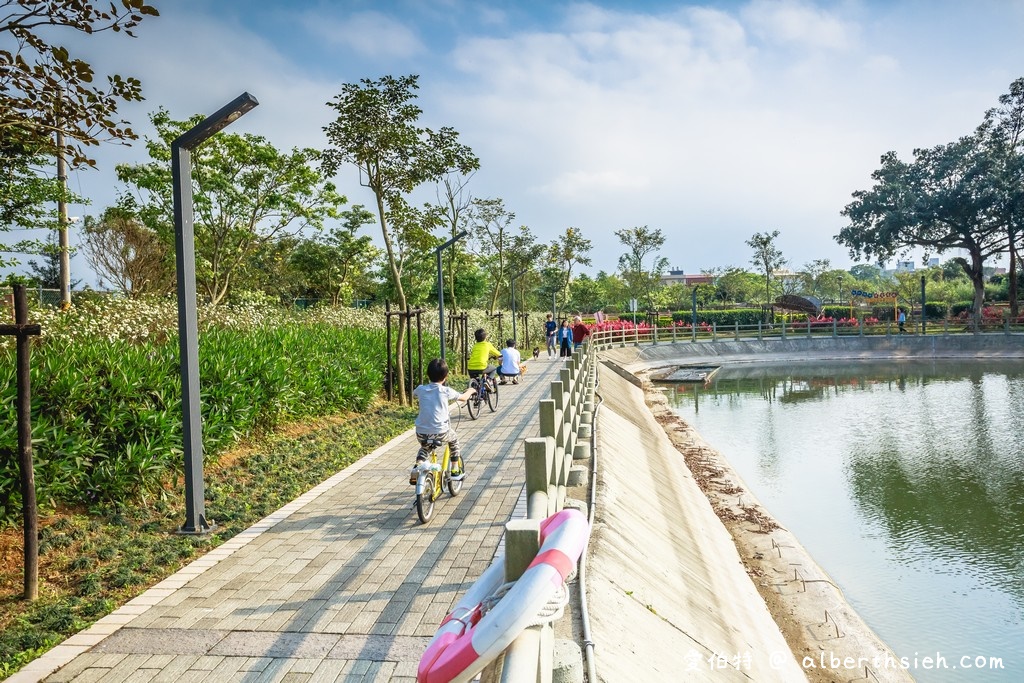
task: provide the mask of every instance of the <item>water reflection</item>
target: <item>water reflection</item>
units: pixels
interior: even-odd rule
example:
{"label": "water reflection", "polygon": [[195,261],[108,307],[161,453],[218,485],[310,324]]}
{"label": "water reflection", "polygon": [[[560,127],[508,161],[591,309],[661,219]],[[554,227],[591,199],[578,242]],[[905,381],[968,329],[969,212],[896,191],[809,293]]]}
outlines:
{"label": "water reflection", "polygon": [[[943,650],[955,656],[980,654],[1003,657],[1006,669],[972,675],[971,680],[1024,680],[1020,643],[1024,642],[1024,494],[1024,369],[1020,363],[954,363],[886,362],[826,366],[801,364],[724,367],[707,386],[675,385],[667,390],[679,413],[727,457],[764,505],[798,536],[820,564],[839,582],[850,601],[900,656]],[[919,681],[965,680],[951,671],[913,671]]]}

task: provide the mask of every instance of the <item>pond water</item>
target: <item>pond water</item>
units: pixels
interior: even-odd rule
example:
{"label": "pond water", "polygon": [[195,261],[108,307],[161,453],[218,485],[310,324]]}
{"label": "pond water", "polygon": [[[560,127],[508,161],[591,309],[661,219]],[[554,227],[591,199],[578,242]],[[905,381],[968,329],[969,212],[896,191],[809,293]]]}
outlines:
{"label": "pond water", "polygon": [[[723,367],[707,386],[673,385],[665,386],[678,414],[725,456],[762,504],[793,533],[840,586],[849,602],[899,657],[919,660],[911,672],[918,681],[1024,681],[1024,363],[848,363],[833,366],[802,364]],[[945,663],[948,668],[924,668],[924,656]]]}

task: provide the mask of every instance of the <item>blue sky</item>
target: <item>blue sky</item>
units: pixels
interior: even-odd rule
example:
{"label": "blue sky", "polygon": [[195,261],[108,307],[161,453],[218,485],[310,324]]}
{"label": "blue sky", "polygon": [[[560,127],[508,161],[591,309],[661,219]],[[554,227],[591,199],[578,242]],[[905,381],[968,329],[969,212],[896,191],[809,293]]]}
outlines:
{"label": "blue sky", "polygon": [[[156,1],[163,16],[143,21],[134,40],[106,33],[81,43],[82,52],[105,71],[139,76],[148,101],[123,109],[138,131],[148,133],[147,113],[163,105],[177,118],[213,111],[246,90],[262,103],[231,127],[233,131],[259,133],[280,147],[326,145],[322,129],[332,116],[325,104],[346,83],[386,75],[419,74],[425,125],[454,127],[481,158],[481,168],[468,187],[475,198],[499,197],[545,243],[569,226],[577,226],[594,244],[592,273],[615,270],[622,249],[613,231],[640,225],[661,229],[668,238],[662,255],[687,272],[722,266],[750,267],[751,251],[743,242],[756,232],[780,229],[779,245],[794,270],[819,257],[846,268],[852,261],[833,237],[844,224],[840,212],[855,190],[867,188],[882,153],[893,149],[906,159],[914,148],[946,143],[972,131],[1013,80],[1024,74],[1024,0],[753,1],[703,2],[478,2],[467,0],[174,0]],[[115,198],[114,164],[145,161],[143,144],[105,148],[99,154],[100,169],[72,173],[71,187],[92,199],[92,206],[72,208],[72,214],[98,213]],[[335,179],[351,203],[373,204],[349,169]],[[431,201],[434,190],[426,187],[416,198]],[[84,257],[76,256],[72,268],[86,269]]]}

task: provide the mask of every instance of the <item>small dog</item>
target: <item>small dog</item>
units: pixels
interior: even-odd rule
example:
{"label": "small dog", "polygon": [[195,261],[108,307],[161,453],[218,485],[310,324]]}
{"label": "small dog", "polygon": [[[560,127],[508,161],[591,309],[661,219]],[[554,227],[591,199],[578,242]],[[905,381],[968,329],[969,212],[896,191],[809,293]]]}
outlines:
{"label": "small dog", "polygon": [[535,346],[533,350],[533,357],[535,360],[539,358],[540,354],[540,350],[539,346]]}

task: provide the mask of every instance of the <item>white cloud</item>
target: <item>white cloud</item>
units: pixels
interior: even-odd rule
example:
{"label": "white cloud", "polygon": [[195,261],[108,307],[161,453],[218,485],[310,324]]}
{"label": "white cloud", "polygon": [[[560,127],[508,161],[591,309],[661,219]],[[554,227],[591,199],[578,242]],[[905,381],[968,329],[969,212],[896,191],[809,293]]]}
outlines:
{"label": "white cloud", "polygon": [[614,169],[601,171],[572,171],[560,174],[549,183],[539,188],[540,192],[549,193],[569,202],[578,202],[592,199],[599,196],[606,200],[610,194],[621,198],[625,192],[645,189],[650,184],[650,180],[644,176],[630,174],[622,170]]}
{"label": "white cloud", "polygon": [[343,18],[325,18],[321,12],[311,12],[303,15],[303,23],[312,37],[347,48],[359,55],[368,58],[410,58],[425,52],[425,46],[413,29],[391,17],[376,11],[354,12]]}
{"label": "white cloud", "polygon": [[[549,5],[543,19],[520,25],[522,6],[486,19],[475,5],[415,13],[404,3],[362,2],[373,9],[342,23],[326,9],[312,19],[284,2],[264,0],[281,14],[273,32],[210,13],[228,4],[180,0],[139,31],[139,40],[103,40],[107,65],[96,73],[123,72],[141,77],[149,101],[124,109],[137,128],[145,129],[145,114],[162,103],[177,117],[212,111],[246,89],[262,102],[231,129],[262,134],[279,147],[326,145],[321,129],[334,113],[324,106],[342,83],[386,73],[421,73],[419,96],[426,126],[452,125],[480,157],[482,168],[469,185],[474,197],[499,197],[544,243],[572,224],[594,242],[594,268],[613,270],[621,249],[613,230],[644,224],[668,234],[665,256],[687,270],[749,262],[744,240],[756,231],[780,228],[782,250],[797,267],[817,257],[845,265],[847,252],[831,238],[843,224],[839,212],[855,190],[866,187],[883,151],[932,146],[970,132],[1020,71],[1024,46],[1013,38],[1024,29],[1024,19],[992,2],[963,8],[956,2],[941,2],[926,17],[910,3],[754,1],[737,9],[731,2],[682,5],[669,11],[608,9],[598,3]],[[101,149],[101,171],[80,173],[95,206],[71,209],[78,215],[99,211],[113,198],[113,162],[146,159],[143,147]],[[328,42],[354,52],[334,65],[312,60],[308,53]],[[369,201],[353,173],[344,172],[337,181],[353,203]],[[964,17],[987,30],[972,33]]]}
{"label": "white cloud", "polygon": [[797,0],[754,0],[740,12],[754,34],[768,42],[799,47],[835,50],[850,49],[855,43],[856,27],[845,23],[836,16],[810,3]]}

